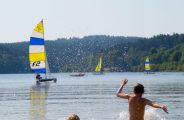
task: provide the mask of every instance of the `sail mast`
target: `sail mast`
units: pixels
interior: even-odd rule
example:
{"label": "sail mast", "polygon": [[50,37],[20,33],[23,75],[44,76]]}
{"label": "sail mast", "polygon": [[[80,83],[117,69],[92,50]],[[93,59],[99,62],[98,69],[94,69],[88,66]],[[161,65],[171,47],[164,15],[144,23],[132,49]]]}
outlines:
{"label": "sail mast", "polygon": [[40,21],[42,22],[43,32],[44,45],[45,58],[46,69],[45,76],[46,78],[47,69],[47,65],[46,60],[47,62],[46,58],[47,59],[45,46],[45,41],[44,30],[44,26],[43,19]]}
{"label": "sail mast", "polygon": [[[46,46],[44,45],[45,54],[45,58],[46,70],[45,77],[47,77],[47,75],[50,75],[50,71],[47,57],[46,50]],[[44,31],[43,33],[44,41],[45,41]],[[43,23],[43,18],[42,20],[42,25]],[[44,30],[44,26],[43,24],[43,28]]]}

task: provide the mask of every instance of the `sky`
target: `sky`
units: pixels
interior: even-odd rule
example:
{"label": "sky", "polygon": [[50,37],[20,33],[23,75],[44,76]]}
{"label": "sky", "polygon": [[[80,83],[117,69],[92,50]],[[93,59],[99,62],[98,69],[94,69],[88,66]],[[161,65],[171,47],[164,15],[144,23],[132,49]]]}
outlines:
{"label": "sky", "polygon": [[43,19],[44,20],[45,36],[45,40],[55,40],[59,38],[81,37],[89,35],[103,35],[126,36],[151,37],[154,35],[163,34],[184,33],[184,0],[0,0],[0,43],[8,43],[15,42],[28,41],[33,29],[37,23]]}

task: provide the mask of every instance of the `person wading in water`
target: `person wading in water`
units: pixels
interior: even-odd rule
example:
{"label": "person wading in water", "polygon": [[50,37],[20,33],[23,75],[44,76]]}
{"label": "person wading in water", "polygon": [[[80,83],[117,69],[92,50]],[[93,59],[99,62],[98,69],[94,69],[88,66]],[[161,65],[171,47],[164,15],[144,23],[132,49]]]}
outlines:
{"label": "person wading in water", "polygon": [[121,83],[120,87],[116,93],[116,96],[124,99],[127,99],[129,104],[129,120],[144,120],[144,118],[145,106],[148,105],[155,108],[159,108],[163,110],[164,112],[168,113],[167,107],[164,105],[162,105],[156,102],[154,102],[142,97],[144,93],[144,86],[141,84],[137,83],[136,87],[135,85],[134,88],[134,92],[133,94],[129,94],[125,93],[122,91],[124,86],[127,84],[128,80],[126,79],[125,79],[121,81]]}

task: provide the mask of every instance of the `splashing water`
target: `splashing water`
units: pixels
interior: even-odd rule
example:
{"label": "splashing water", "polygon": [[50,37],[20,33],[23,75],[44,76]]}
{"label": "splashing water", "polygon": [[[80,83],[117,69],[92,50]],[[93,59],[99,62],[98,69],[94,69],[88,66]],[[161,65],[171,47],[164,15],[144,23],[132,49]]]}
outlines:
{"label": "splashing water", "polygon": [[128,112],[126,111],[121,111],[123,112],[119,113],[117,120],[128,120]]}
{"label": "splashing water", "polygon": [[[150,109],[145,110],[144,120],[168,120],[164,118],[159,115],[156,111],[156,109],[152,108],[148,108]],[[119,113],[115,120],[128,120],[129,119],[129,115],[127,111],[121,111],[123,112]],[[63,117],[65,118],[56,119],[59,120],[67,120],[67,118]],[[97,120],[99,119],[90,118],[92,119],[87,119],[90,120]]]}
{"label": "splashing water", "polygon": [[151,109],[147,109],[145,112],[145,114],[144,119],[147,120],[166,120],[166,119],[161,117],[157,112],[156,114],[156,109],[150,108]]}
{"label": "splashing water", "polygon": [[[161,117],[157,112],[156,114],[156,109],[150,108],[145,111],[144,119],[147,120],[166,120],[166,119]],[[126,111],[121,111],[123,112],[119,113],[117,120],[128,120],[128,112]]]}

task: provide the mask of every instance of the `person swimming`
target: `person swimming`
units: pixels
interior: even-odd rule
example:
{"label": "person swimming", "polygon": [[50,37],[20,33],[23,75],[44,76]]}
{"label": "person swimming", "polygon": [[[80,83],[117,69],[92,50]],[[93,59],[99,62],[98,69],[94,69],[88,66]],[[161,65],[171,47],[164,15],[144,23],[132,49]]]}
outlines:
{"label": "person swimming", "polygon": [[121,85],[117,92],[116,91],[116,96],[124,99],[128,99],[129,107],[129,120],[144,120],[144,118],[145,106],[148,105],[155,108],[159,108],[163,110],[164,112],[168,113],[168,110],[166,106],[164,105],[162,105],[156,102],[154,102],[142,97],[142,96],[144,93],[144,86],[141,84],[137,83],[136,87],[135,85],[134,88],[134,93],[132,94],[127,94],[123,92],[122,91],[124,86],[127,84],[128,80],[126,79],[125,79],[121,81]]}

